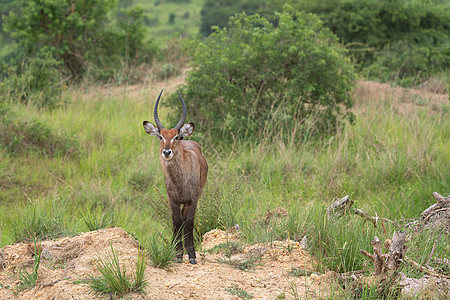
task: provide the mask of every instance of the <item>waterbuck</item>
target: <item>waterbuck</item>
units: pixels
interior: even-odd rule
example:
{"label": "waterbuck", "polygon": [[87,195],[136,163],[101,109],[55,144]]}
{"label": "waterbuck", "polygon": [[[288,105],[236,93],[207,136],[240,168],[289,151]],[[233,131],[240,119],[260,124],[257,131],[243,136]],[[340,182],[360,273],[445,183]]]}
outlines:
{"label": "waterbuck", "polygon": [[173,227],[173,237],[176,244],[177,255],[176,262],[182,262],[183,258],[183,246],[180,234],[183,230],[184,245],[189,257],[189,261],[192,265],[197,263],[193,235],[195,214],[198,200],[201,194],[206,181],[208,168],[206,160],[203,155],[199,144],[193,141],[182,140],[183,138],[192,134],[194,130],[194,123],[185,123],[187,113],[185,103],[179,92],[177,91],[183,106],[182,117],[176,126],[171,130],[164,128],[158,116],[158,104],[163,91],[161,91],[154,107],[154,118],[156,127],[151,123],[147,121],[143,122],[144,129],[148,134],[157,136],[161,141],[160,152],[160,158],[165,177],[165,183],[172,215]]}

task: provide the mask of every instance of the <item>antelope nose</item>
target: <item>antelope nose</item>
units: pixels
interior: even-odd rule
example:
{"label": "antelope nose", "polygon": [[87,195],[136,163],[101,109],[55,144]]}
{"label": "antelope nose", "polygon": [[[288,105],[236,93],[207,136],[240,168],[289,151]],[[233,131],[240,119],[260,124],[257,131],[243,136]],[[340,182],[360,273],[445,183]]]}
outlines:
{"label": "antelope nose", "polygon": [[163,155],[167,157],[171,156],[172,152],[172,150],[170,149],[166,150],[165,148],[162,152]]}

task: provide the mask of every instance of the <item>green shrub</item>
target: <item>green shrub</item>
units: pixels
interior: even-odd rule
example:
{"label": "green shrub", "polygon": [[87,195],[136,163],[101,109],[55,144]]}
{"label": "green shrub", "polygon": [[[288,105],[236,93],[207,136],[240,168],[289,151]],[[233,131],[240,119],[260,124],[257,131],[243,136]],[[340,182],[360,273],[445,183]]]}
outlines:
{"label": "green shrub", "polygon": [[[356,77],[349,60],[345,57],[346,51],[339,45],[335,36],[328,30],[324,28],[317,17],[299,12],[286,5],[284,13],[277,13],[278,27],[258,15],[249,16],[242,14],[231,18],[228,29],[218,29],[203,42],[199,42],[193,49],[193,70],[186,80],[187,84],[180,91],[187,103],[189,116],[203,131],[208,130],[211,136],[229,138],[234,137],[256,139],[263,136],[278,136],[306,126],[308,121],[312,123],[316,132],[327,133],[335,131],[340,121],[354,119],[349,110],[353,106],[349,95]],[[179,100],[177,94],[172,94],[169,101],[162,102],[173,107],[179,107]],[[175,110],[171,116],[174,125],[179,118],[179,110]]]}
{"label": "green shrub", "polygon": [[375,60],[374,63],[367,67],[364,71],[369,78],[374,78],[383,81],[390,81],[395,82],[403,86],[416,86],[423,82],[433,74],[439,73],[443,71],[442,66],[447,66],[447,69],[450,68],[450,47],[430,47],[423,45],[415,45],[402,40],[398,42],[388,45],[374,55]]}
{"label": "green shrub", "polygon": [[41,57],[36,57],[32,58],[24,56],[11,60],[9,64],[3,64],[0,68],[0,100],[8,102],[20,102],[24,104],[31,104],[39,107],[52,108],[58,104],[61,100],[61,85],[59,81],[59,75],[56,68],[59,64],[57,61],[48,55]]}
{"label": "green shrub", "polygon": [[[320,0],[316,1],[300,0],[288,1],[297,9],[317,14],[328,28],[339,37],[341,41],[345,44],[355,61],[363,68],[370,66],[372,78],[387,80],[409,77],[413,79],[426,77],[431,72],[437,72],[450,69],[450,48],[449,44],[450,36],[450,6],[448,1],[432,0],[428,1],[402,0],[366,0],[362,1],[350,0]],[[281,7],[282,1],[272,0],[271,4],[275,7]]]}
{"label": "green shrub", "polygon": [[159,234],[155,233],[150,236],[147,242],[145,242],[145,247],[148,251],[152,265],[159,268],[166,268],[170,267],[172,263],[173,263],[177,253],[176,246],[174,242],[170,242],[166,240],[159,236]]}
{"label": "green shrub", "polygon": [[5,18],[5,27],[24,49],[26,54],[35,57],[42,57],[48,54],[60,63],[60,71],[64,77],[78,79],[87,73],[99,80],[106,80],[113,77],[117,69],[144,62],[151,62],[156,50],[155,44],[151,41],[144,41],[145,29],[142,23],[144,10],[141,6],[122,10],[116,15],[117,4],[116,0],[101,1],[97,0],[70,1],[60,0],[22,0],[20,13],[11,12],[9,16]]}
{"label": "green shrub", "polygon": [[120,263],[118,253],[114,251],[112,244],[111,245],[111,253],[107,259],[104,259],[99,256],[95,264],[98,270],[101,274],[101,276],[97,277],[91,275],[90,280],[86,282],[95,293],[102,294],[108,294],[112,297],[114,295],[122,298],[125,295],[129,293],[138,292],[144,294],[147,283],[145,279],[145,270],[147,265],[145,252],[139,249],[135,271],[133,276],[128,275],[126,269]]}

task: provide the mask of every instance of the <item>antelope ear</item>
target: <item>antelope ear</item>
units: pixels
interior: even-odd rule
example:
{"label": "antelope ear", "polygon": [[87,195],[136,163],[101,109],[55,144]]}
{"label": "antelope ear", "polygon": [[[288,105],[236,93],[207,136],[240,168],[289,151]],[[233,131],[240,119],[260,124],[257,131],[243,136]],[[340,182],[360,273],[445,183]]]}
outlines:
{"label": "antelope ear", "polygon": [[194,127],[195,127],[194,123],[188,123],[184,125],[183,126],[179,132],[180,137],[183,138],[187,136],[190,136],[194,131]]}
{"label": "antelope ear", "polygon": [[147,121],[144,121],[143,124],[143,126],[146,132],[150,135],[154,135],[158,137],[160,136],[159,131],[153,124]]}

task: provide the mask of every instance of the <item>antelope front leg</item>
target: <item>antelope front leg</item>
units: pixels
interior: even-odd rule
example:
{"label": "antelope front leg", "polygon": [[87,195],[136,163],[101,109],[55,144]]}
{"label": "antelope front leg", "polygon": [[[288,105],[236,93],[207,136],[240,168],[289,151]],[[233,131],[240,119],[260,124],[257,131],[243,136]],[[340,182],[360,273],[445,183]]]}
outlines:
{"label": "antelope front leg", "polygon": [[184,239],[185,247],[189,257],[189,262],[192,264],[197,264],[194,242],[193,229],[194,231],[194,220],[196,209],[197,204],[198,203],[194,202],[190,204],[185,204],[182,210],[182,218],[184,222],[184,229],[183,227],[184,235]]}
{"label": "antelope front leg", "polygon": [[183,253],[182,234],[182,230],[183,222],[181,213],[179,205],[173,204],[171,202],[170,206],[172,211],[173,231],[173,242],[175,243],[176,247],[177,254],[176,257],[176,262],[181,263],[183,260]]}

